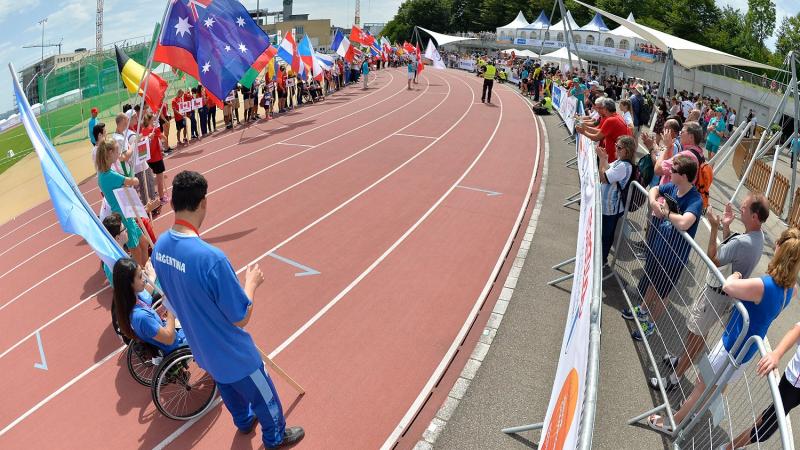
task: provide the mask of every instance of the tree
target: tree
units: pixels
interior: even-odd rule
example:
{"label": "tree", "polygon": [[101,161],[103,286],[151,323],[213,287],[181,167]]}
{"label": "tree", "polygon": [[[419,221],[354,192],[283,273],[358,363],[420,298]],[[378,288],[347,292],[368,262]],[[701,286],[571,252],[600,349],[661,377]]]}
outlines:
{"label": "tree", "polygon": [[770,0],[748,0],[748,11],[745,17],[745,22],[750,35],[754,38],[757,44],[763,45],[766,39],[771,36],[775,28],[776,19],[775,4]]}
{"label": "tree", "polygon": [[482,0],[453,0],[450,9],[450,30],[455,31],[464,32],[469,31],[476,32],[485,31],[481,19],[481,10]]}
{"label": "tree", "polygon": [[775,56],[782,62],[790,51],[800,52],[800,12],[796,16],[784,18],[778,30],[777,36]]}
{"label": "tree", "polygon": [[713,48],[736,55],[748,58],[746,43],[744,37],[744,15],[741,11],[730,6],[725,6],[720,12],[718,23],[714,27],[710,28],[706,34],[708,40],[707,44]]}
{"label": "tree", "polygon": [[390,40],[396,41],[411,40],[413,34],[414,26],[420,26],[435,31],[445,33],[450,32],[450,2],[439,0],[407,0],[401,4],[397,13],[393,19],[388,22],[382,33],[387,36]]}

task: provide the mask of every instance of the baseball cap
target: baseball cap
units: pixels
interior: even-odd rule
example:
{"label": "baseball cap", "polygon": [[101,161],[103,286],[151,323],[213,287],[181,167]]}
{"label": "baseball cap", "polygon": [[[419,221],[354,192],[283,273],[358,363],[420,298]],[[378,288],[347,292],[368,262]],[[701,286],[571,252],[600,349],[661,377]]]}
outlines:
{"label": "baseball cap", "polygon": [[92,108],[91,109],[91,113],[96,114],[98,113],[98,108],[94,107]]}

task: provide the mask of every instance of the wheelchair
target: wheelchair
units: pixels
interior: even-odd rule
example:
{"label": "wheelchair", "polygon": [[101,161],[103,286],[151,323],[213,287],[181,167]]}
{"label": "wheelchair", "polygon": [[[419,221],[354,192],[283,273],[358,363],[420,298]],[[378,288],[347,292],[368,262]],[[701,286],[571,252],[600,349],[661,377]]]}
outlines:
{"label": "wheelchair", "polygon": [[134,340],[129,343],[126,354],[127,366],[134,379],[143,386],[150,387],[153,401],[159,412],[172,420],[189,420],[201,415],[210,408],[217,393],[217,386],[209,374],[197,365],[189,348],[181,347],[166,355],[157,347],[139,340]]}
{"label": "wheelchair", "polygon": [[[211,407],[218,391],[216,384],[210,375],[197,365],[188,346],[180,347],[166,355],[157,347],[137,339],[130,340],[122,332],[116,320],[115,307],[112,303],[111,310],[111,319],[113,329],[127,347],[126,354],[127,368],[134,379],[141,385],[151,388],[152,399],[158,411],[170,419],[184,421],[200,416]],[[153,297],[153,308],[160,309],[163,299],[161,293],[156,293]]]}

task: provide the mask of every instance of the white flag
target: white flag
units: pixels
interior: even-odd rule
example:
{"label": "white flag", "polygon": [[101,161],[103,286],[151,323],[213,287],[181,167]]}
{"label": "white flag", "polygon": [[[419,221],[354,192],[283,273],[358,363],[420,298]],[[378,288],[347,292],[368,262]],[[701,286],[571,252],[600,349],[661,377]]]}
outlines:
{"label": "white flag", "polygon": [[442,60],[441,56],[430,38],[423,56],[428,59],[432,60],[434,68],[441,69],[445,69],[446,67]]}

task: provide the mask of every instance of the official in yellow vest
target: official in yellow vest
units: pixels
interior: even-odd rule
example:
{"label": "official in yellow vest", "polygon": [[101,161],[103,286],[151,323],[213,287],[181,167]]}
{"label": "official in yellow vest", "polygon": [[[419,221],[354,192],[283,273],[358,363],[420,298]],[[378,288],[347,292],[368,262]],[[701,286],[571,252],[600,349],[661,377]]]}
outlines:
{"label": "official in yellow vest", "polygon": [[481,101],[483,103],[487,102],[491,104],[491,96],[494,79],[496,75],[496,68],[493,61],[488,61],[484,67],[483,76],[484,80]]}

